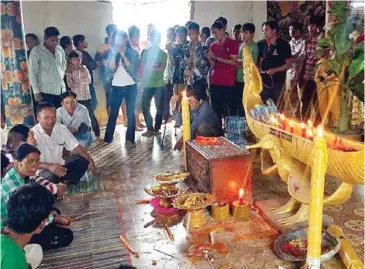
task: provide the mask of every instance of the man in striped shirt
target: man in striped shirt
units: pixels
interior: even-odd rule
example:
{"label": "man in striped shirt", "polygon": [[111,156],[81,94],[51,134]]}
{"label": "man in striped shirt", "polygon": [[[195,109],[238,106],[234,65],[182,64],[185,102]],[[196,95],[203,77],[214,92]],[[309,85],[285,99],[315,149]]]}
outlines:
{"label": "man in striped shirt", "polygon": [[66,67],[65,53],[61,46],[58,45],[59,41],[59,30],[54,27],[49,27],[45,29],[44,35],[44,42],[33,49],[29,59],[29,77],[34,95],[35,101],[39,102],[44,101],[52,104],[56,107],[60,107],[60,95],[67,90],[64,82],[64,78]]}
{"label": "man in striped shirt", "polygon": [[[302,116],[305,121],[310,119],[312,105],[318,112],[318,99],[316,87],[316,84],[314,80],[315,72],[315,68],[318,61],[316,50],[317,45],[322,36],[320,30],[321,25],[321,21],[319,17],[315,16],[310,19],[310,23],[308,27],[309,35],[310,35],[309,39],[306,43],[305,47],[305,51],[306,57],[304,65],[304,74],[303,79],[301,85],[302,97],[301,95],[302,107]],[[315,119],[312,119],[312,122],[319,123],[320,119],[320,113],[315,113]]]}

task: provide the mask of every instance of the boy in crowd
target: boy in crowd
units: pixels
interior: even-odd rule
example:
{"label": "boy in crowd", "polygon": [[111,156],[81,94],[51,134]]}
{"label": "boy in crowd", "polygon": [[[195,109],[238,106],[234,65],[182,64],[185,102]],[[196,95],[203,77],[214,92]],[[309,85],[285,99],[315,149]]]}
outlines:
{"label": "boy in crowd", "polygon": [[207,56],[204,48],[199,41],[199,30],[200,26],[195,22],[191,22],[188,27],[188,31],[190,40],[192,40],[188,43],[189,49],[189,54],[184,56],[181,66],[184,70],[185,81],[187,82],[188,88],[194,88],[205,100],[207,96],[206,92],[207,86],[207,79],[209,68],[209,64]]}
{"label": "boy in crowd", "polygon": [[231,35],[233,40],[236,40],[239,44],[240,46],[242,42],[241,35],[241,30],[242,26],[241,24],[237,24],[232,27],[232,31]]}
{"label": "boy in crowd", "polygon": [[210,27],[203,27],[201,30],[200,36],[199,37],[200,41],[204,47],[205,44],[207,39],[211,36],[211,32],[209,28]]}
{"label": "boy in crowd", "polygon": [[[49,221],[49,216],[51,212],[54,199],[50,193],[43,187],[38,185],[26,185],[16,190],[11,196],[7,204],[8,218],[6,225],[1,232],[1,269],[26,269],[30,268],[27,262],[26,254],[23,248],[28,244],[34,234],[41,232]],[[40,264],[42,257],[42,252],[40,252],[36,258],[35,256],[36,264]]]}
{"label": "boy in crowd", "polygon": [[257,65],[258,61],[258,48],[257,43],[253,40],[255,32],[255,28],[254,24],[250,23],[245,23],[242,27],[241,37],[243,41],[239,49],[239,52],[237,60],[236,79],[236,88],[235,86],[238,112],[238,116],[244,117],[246,112],[244,112],[242,100],[243,96],[244,82],[243,63],[244,59],[243,58],[243,51],[244,47],[248,47],[252,55],[253,60]]}
{"label": "boy in crowd", "polygon": [[314,80],[315,72],[315,67],[319,59],[316,54],[316,49],[318,42],[322,36],[320,26],[321,28],[321,21],[319,17],[315,16],[310,19],[310,22],[308,27],[309,35],[309,40],[306,41],[305,48],[305,52],[306,56],[304,66],[304,75],[300,86],[302,93],[301,92],[302,110],[302,116],[304,121],[309,120],[311,115],[311,107],[314,106],[316,113],[315,114],[315,118],[311,120],[316,124],[320,122],[320,115],[318,107],[318,99],[316,87],[316,84]]}
{"label": "boy in crowd", "polygon": [[[150,47],[142,51],[141,58],[143,77],[142,84],[144,88],[142,99],[142,109],[147,127],[147,131],[141,136],[149,137],[160,134],[159,130],[161,126],[162,122],[164,103],[163,105],[164,97],[164,89],[165,85],[163,80],[164,72],[167,60],[167,56],[165,52],[161,50],[159,46],[161,38],[160,34],[157,30],[152,30],[149,35],[149,39],[151,43]],[[156,112],[155,124],[153,128],[153,122],[150,110],[152,97],[155,100]]]}
{"label": "boy in crowd", "polygon": [[98,105],[96,93],[94,86],[93,70],[97,69],[97,64],[91,56],[86,50],[88,46],[88,44],[84,35],[79,34],[74,36],[73,39],[74,46],[76,47],[76,51],[80,53],[82,62],[82,65],[85,65],[89,72],[90,73],[91,81],[89,84],[89,89],[91,97],[91,106],[94,111],[97,107],[97,103]]}
{"label": "boy in crowd", "polygon": [[291,66],[291,51],[289,43],[279,37],[279,27],[277,22],[273,21],[268,21],[262,24],[264,39],[258,43],[259,48],[260,70],[263,85],[263,89],[261,93],[261,99],[265,104],[268,99],[272,99],[278,108],[280,109],[283,102],[282,94],[282,90],[285,82],[286,72]]}
{"label": "boy in crowd", "polygon": [[70,91],[65,93],[61,96],[61,101],[62,107],[58,108],[56,114],[58,122],[66,126],[79,142],[81,146],[85,148],[93,142],[93,138],[91,132],[91,122],[88,109],[83,105],[77,102],[77,95],[73,92]]}
{"label": "boy in crowd", "polygon": [[297,22],[292,22],[289,28],[289,33],[291,37],[289,44],[291,49],[292,63],[291,68],[287,70],[286,75],[286,84],[284,96],[285,106],[285,114],[291,117],[295,118],[300,119],[301,114],[300,110],[299,87],[299,82],[301,78],[302,72],[303,63],[305,58],[305,41],[301,38],[302,29],[302,25]]}
{"label": "boy in crowd", "polygon": [[211,28],[216,40],[210,47],[210,51],[208,53],[208,57],[211,67],[212,67],[210,77],[210,90],[211,104],[219,119],[221,120],[222,118],[225,106],[228,108],[229,115],[236,115],[237,109],[237,102],[235,98],[235,90],[234,90],[236,74],[236,68],[238,52],[238,43],[225,35],[225,27],[219,20],[213,23]]}
{"label": "boy in crowd", "polygon": [[31,33],[28,33],[26,36],[26,45],[28,49],[27,52],[27,57],[29,58],[31,50],[39,44],[39,42],[38,38],[35,34]]}
{"label": "boy in crowd", "polygon": [[[69,54],[69,58],[70,68],[66,72],[67,85],[69,86],[71,90],[77,97],[78,102],[87,108],[91,120],[91,124],[94,132],[97,139],[100,139],[100,130],[98,122],[95,115],[94,110],[92,107],[92,98],[91,93],[89,87],[92,83],[92,79],[88,70],[85,66],[81,64],[80,54],[78,52],[74,51]],[[62,94],[61,99],[66,96]]]}

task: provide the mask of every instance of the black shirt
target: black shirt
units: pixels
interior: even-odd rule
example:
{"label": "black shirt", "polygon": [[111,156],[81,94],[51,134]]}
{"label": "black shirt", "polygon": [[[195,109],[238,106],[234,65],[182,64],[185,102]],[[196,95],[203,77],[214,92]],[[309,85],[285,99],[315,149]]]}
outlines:
{"label": "black shirt", "polygon": [[[278,38],[274,44],[268,43],[265,39],[258,42],[259,53],[260,65],[260,71],[263,72],[268,70],[274,68],[282,66],[286,63],[291,60],[291,50],[290,46],[288,42],[280,38]],[[278,79],[285,79],[286,70],[282,72],[278,72],[273,75],[273,78]]]}

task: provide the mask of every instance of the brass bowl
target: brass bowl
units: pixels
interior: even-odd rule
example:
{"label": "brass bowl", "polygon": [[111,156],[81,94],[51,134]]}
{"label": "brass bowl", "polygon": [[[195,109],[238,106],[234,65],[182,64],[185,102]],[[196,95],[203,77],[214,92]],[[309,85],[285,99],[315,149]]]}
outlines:
{"label": "brass bowl", "polygon": [[173,204],[175,208],[186,210],[198,210],[206,208],[206,207],[211,205],[216,201],[216,197],[214,195],[207,193],[188,193],[190,194],[185,194],[181,195],[175,199]]}
{"label": "brass bowl", "polygon": [[152,179],[162,185],[167,185],[176,184],[186,179],[190,174],[188,173],[175,172],[173,173],[168,172],[164,173],[160,173],[153,176]]}
{"label": "brass bowl", "polygon": [[174,187],[159,186],[145,187],[144,189],[146,193],[154,197],[163,199],[167,199],[176,197],[185,193],[187,189],[180,189],[175,187],[175,185],[172,186]]}

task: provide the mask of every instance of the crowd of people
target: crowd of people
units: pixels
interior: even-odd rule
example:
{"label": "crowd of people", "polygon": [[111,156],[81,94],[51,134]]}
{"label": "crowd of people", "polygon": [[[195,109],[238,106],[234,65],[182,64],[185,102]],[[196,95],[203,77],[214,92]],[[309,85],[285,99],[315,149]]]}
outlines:
{"label": "crowd of people", "polygon": [[[315,52],[316,46],[321,34],[321,22],[316,17],[312,18],[308,27],[309,40],[302,39],[303,25],[297,22],[292,23],[289,30],[292,39],[288,42],[280,37],[278,24],[274,21],[268,21],[262,24],[263,40],[256,43],[254,37],[256,30],[254,24],[234,25],[231,34],[227,33],[227,19],[219,16],[210,27],[201,27],[194,21],[187,22],[185,26],[175,26],[167,29],[167,45],[161,49],[161,33],[150,24],[145,49],[140,47],[140,32],[137,26],[131,26],[127,32],[117,29],[116,25],[107,25],[105,41],[98,48],[94,59],[86,50],[88,46],[85,36],[79,34],[72,37],[64,36],[59,40],[60,33],[56,27],[48,27],[44,32],[44,40],[41,44],[33,33],[26,36],[29,77],[34,99],[37,123],[33,128],[18,124],[9,130],[7,140],[1,155],[1,224],[3,228],[1,236],[1,268],[28,268],[30,248],[38,245],[44,250],[68,246],[73,241],[73,234],[70,228],[70,219],[53,206],[56,199],[62,198],[69,184],[77,184],[89,169],[95,172],[95,165],[86,148],[95,140],[100,140],[100,128],[94,112],[97,105],[93,76],[93,71],[99,67],[106,96],[109,117],[103,142],[112,143],[120,107],[126,117],[126,144],[135,144],[135,131],[147,127],[142,136],[151,137],[159,135],[162,124],[174,119],[176,127],[181,125],[180,101],[184,90],[189,98],[192,136],[219,136],[223,135],[222,120],[225,116],[244,117],[245,113],[242,104],[244,83],[243,62],[243,48],[248,47],[260,71],[263,83],[261,95],[263,103],[271,98],[280,109],[290,108],[293,117],[310,118],[310,106],[316,99],[316,85],[314,81],[314,69],[318,59]],[[153,120],[150,109],[152,98],[156,107],[156,114]],[[146,127],[139,120],[139,115],[143,111]],[[174,148],[179,149],[182,145],[181,139]]]}

